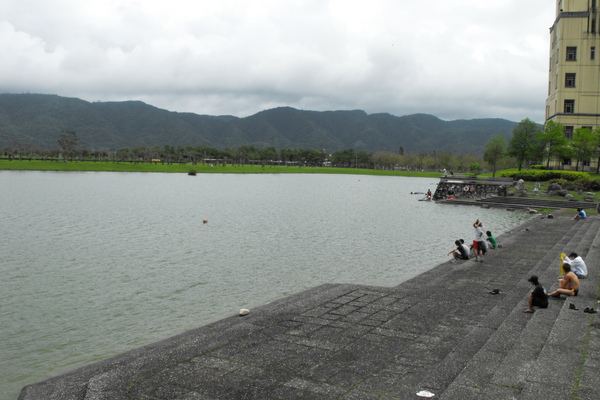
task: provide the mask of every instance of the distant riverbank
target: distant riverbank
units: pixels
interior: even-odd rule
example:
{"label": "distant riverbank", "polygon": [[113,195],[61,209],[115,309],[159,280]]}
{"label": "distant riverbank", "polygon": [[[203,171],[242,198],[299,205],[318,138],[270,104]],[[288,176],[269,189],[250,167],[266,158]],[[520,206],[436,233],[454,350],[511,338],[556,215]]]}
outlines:
{"label": "distant riverbank", "polygon": [[210,164],[206,163],[192,164],[170,164],[158,162],[149,163],[77,161],[66,162],[62,161],[22,160],[0,160],[0,170],[25,170],[48,171],[95,171],[118,172],[154,172],[177,173],[187,173],[194,169],[197,174],[212,173],[248,173],[252,174],[273,173],[335,174],[373,175],[388,176],[407,176],[437,178],[441,176],[442,172],[399,171],[347,168],[322,167],[253,165],[221,164]]}

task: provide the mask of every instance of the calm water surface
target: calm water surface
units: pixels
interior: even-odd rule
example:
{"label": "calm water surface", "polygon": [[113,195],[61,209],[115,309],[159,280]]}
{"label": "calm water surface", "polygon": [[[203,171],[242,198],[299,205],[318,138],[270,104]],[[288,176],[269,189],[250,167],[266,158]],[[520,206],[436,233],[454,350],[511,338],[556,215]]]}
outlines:
{"label": "calm water surface", "polygon": [[472,239],[472,222],[479,217],[496,236],[530,218],[528,214],[424,202],[410,192],[435,190],[436,179],[340,175],[202,175],[194,177],[180,174],[77,172],[0,172],[0,400],[14,400],[23,386],[237,313],[239,309],[254,307],[326,282],[390,286],[398,284],[446,260],[456,238]]}

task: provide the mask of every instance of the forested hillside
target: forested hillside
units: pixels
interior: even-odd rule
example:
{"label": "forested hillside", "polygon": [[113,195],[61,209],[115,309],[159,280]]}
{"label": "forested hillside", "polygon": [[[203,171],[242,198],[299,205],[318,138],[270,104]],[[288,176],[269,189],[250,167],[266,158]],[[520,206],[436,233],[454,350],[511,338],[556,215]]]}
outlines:
{"label": "forested hillside", "polygon": [[483,119],[444,121],[432,115],[418,114],[398,117],[390,114],[368,114],[363,111],[307,111],[284,107],[266,110],[244,118],[229,116],[213,116],[173,112],[157,108],[139,101],[111,102],[91,102],[54,95],[26,94],[0,94],[0,148],[6,148],[16,143],[48,149],[58,148],[57,140],[64,130],[75,131],[80,139],[79,147],[114,151],[118,149],[148,146],[209,146],[222,149],[249,146],[299,149],[308,148],[335,152],[345,149],[398,152],[401,148],[407,152],[425,152],[440,151],[448,153],[481,155],[486,143],[492,135],[501,134],[508,142],[516,122],[500,119]]}

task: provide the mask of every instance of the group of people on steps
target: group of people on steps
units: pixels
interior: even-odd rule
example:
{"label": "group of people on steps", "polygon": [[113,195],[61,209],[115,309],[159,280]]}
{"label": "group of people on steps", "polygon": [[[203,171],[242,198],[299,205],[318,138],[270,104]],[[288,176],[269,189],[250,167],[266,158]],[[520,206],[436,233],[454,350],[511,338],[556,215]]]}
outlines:
{"label": "group of people on steps", "polygon": [[453,262],[457,260],[467,260],[471,258],[471,250],[474,254],[474,261],[479,262],[484,262],[483,258],[488,249],[488,248],[493,249],[500,247],[490,230],[484,232],[483,222],[478,219],[472,224],[475,229],[475,236],[471,245],[468,247],[463,239],[459,239],[455,241],[456,248],[453,248],[448,254],[448,255],[452,254],[454,258]]}
{"label": "group of people on steps", "polygon": [[537,276],[531,276],[528,280],[535,288],[530,292],[528,300],[528,307],[523,311],[527,313],[534,313],[534,307],[544,308],[548,308],[548,299],[560,299],[561,295],[570,296],[578,296],[580,288],[580,280],[585,278],[588,273],[587,267],[581,256],[574,252],[567,255],[561,253],[561,274],[559,281],[558,288],[549,295],[540,283]]}
{"label": "group of people on steps", "polygon": [[[583,259],[576,252],[572,252],[567,256],[561,253],[561,264],[558,288],[553,292],[548,294],[546,290],[541,284],[538,277],[534,275],[527,280],[534,286],[528,297],[528,307],[523,311],[526,313],[534,313],[534,307],[544,308],[548,308],[548,299],[560,299],[561,295],[570,296],[577,296],[580,289],[580,280],[585,278],[588,273],[587,267]],[[478,262],[482,262],[488,248],[494,248],[499,247],[497,242],[490,231],[484,231],[483,222],[478,219],[472,224],[475,230],[475,235],[472,243],[469,248],[463,239],[459,239],[455,241],[456,248],[453,248],[448,254],[452,254],[454,258],[453,263],[457,260],[470,260],[471,250],[474,254],[474,261]],[[578,210],[578,214],[572,219],[577,220],[586,218],[585,214],[581,215],[582,210]],[[591,312],[596,312],[593,308]]]}

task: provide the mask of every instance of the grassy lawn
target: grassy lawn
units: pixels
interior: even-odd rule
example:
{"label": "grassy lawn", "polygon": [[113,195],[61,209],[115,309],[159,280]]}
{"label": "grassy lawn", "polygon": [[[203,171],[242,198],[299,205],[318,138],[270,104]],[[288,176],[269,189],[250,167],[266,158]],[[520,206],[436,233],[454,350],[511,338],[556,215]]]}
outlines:
{"label": "grassy lawn", "polygon": [[[547,189],[550,183],[548,182],[540,182],[540,188],[538,193],[536,196],[534,189],[535,182],[531,181],[525,181],[525,187],[527,190],[527,197],[543,199],[565,201],[565,198],[560,196],[547,196]],[[577,201],[584,201],[585,196],[593,196],[595,202],[600,202],[600,196],[593,192],[583,192],[580,195],[578,191],[570,190],[568,191]],[[591,179],[600,179],[600,174],[589,172],[588,173]],[[504,171],[518,171],[515,169],[509,169],[501,171],[496,171],[496,177],[500,176],[500,173]],[[585,213],[597,214],[596,210],[588,209]],[[482,177],[491,177],[491,173],[478,175]]]}
{"label": "grassy lawn", "polygon": [[438,172],[387,171],[367,169],[338,168],[324,167],[271,166],[249,165],[233,165],[229,164],[225,166],[218,164],[211,166],[211,164],[176,164],[146,163],[75,161],[63,162],[34,160],[30,161],[6,160],[0,160],[0,170],[26,170],[49,171],[100,171],[123,172],[154,172],[177,173],[188,173],[191,169],[196,170],[198,174],[209,173],[252,173],[256,174],[265,173],[298,173],[311,174],[315,173],[334,174],[374,175],[389,176],[405,176],[439,178],[443,173]]}

